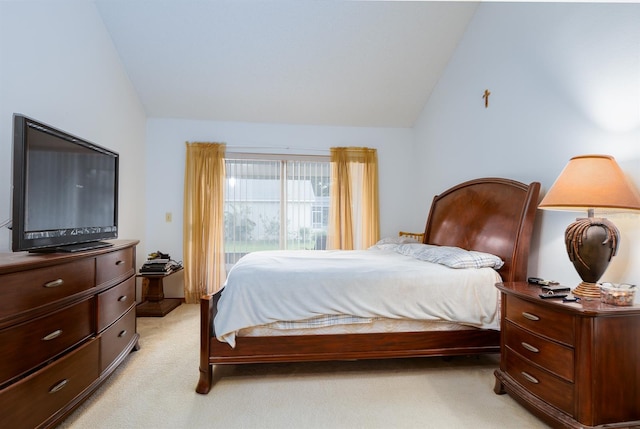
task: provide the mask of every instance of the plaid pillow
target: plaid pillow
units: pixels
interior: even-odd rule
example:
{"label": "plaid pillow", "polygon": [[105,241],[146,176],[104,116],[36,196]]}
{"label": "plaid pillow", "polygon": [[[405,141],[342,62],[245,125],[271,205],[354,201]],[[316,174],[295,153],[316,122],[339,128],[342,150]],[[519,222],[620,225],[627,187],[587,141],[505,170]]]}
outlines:
{"label": "plaid pillow", "polygon": [[498,269],[502,267],[504,263],[499,257],[488,253],[476,251],[469,251],[458,247],[440,246],[416,243],[398,245],[395,251],[401,254],[412,257],[417,259],[440,264],[453,268],[479,268],[488,267]]}

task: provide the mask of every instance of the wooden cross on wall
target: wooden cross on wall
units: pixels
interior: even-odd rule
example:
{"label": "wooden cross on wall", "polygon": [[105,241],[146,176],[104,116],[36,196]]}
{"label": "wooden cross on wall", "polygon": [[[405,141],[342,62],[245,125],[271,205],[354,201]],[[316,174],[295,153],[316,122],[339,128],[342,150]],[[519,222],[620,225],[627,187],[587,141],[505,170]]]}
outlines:
{"label": "wooden cross on wall", "polygon": [[491,93],[488,89],[485,89],[483,96],[483,98],[485,101],[485,108],[488,108],[489,101],[489,97]]}

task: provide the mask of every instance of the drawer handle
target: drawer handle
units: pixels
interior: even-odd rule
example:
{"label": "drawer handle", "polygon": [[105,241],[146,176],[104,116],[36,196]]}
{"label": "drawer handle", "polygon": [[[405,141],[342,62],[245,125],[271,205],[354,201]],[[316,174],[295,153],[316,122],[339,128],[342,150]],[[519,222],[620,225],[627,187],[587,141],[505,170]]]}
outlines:
{"label": "drawer handle", "polygon": [[521,345],[526,349],[534,353],[539,353],[539,349],[525,342],[521,342]]}
{"label": "drawer handle", "polygon": [[58,280],[51,281],[44,284],[44,287],[47,288],[52,288],[60,286],[64,284],[64,281],[61,279],[56,279]]}
{"label": "drawer handle", "polygon": [[535,384],[539,384],[539,380],[532,376],[526,372],[522,371],[521,373],[524,378],[530,382]]}
{"label": "drawer handle", "polygon": [[59,329],[58,329],[43,337],[42,340],[45,341],[53,340],[61,335],[63,331]]}
{"label": "drawer handle", "polygon": [[116,261],[115,265],[121,265],[126,261],[121,260],[117,260],[119,261]]}
{"label": "drawer handle", "polygon": [[523,317],[524,317],[529,320],[534,321],[539,321],[540,319],[541,318],[531,313],[526,312],[522,312]]}
{"label": "drawer handle", "polygon": [[118,335],[119,339],[120,338],[124,337],[127,333],[127,332],[128,331],[125,330],[121,331]]}
{"label": "drawer handle", "polygon": [[49,393],[55,393],[59,391],[63,388],[65,387],[68,382],[68,379],[63,379],[65,380],[62,380],[57,383],[49,389]]}
{"label": "drawer handle", "polygon": [[121,295],[118,299],[119,302],[123,302],[126,301],[127,297],[128,296],[124,295],[122,297]]}

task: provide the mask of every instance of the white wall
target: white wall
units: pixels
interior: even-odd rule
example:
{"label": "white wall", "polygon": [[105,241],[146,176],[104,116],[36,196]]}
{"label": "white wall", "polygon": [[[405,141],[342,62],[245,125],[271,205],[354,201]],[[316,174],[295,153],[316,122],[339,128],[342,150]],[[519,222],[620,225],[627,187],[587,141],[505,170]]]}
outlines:
{"label": "white wall", "polygon": [[[227,151],[256,153],[263,152],[320,155],[328,155],[331,146],[365,146],[377,149],[379,159],[381,236],[396,235],[398,230],[413,226],[423,231],[427,213],[423,211],[423,218],[414,225],[409,225],[410,218],[406,210],[402,209],[412,197],[413,188],[409,186],[407,170],[412,148],[412,129],[362,128],[235,123],[169,119],[149,119],[147,130],[147,146],[146,150],[147,168],[146,180],[148,184],[146,193],[147,207],[147,236],[146,248],[149,252],[159,250],[167,252],[176,260],[182,260],[182,219],[185,148],[185,141],[223,142],[227,144]],[[169,277],[165,283],[165,296],[183,296],[180,280]],[[172,222],[166,223],[165,216],[168,211],[172,214]]]}
{"label": "white wall", "polygon": [[[145,222],[144,171],[145,114],[93,3],[84,1],[31,1],[0,1],[0,222],[10,218],[13,129],[12,114],[17,112],[114,150],[120,154],[119,237],[143,239]],[[10,232],[5,228],[0,231],[0,252],[10,250]],[[138,262],[144,258],[143,243],[138,252]]]}
{"label": "white wall", "polygon": [[[481,3],[465,35],[425,108],[415,128],[416,138],[415,157],[423,166],[418,175],[425,186],[421,191],[424,198],[460,181],[483,176],[501,176],[526,182],[541,181],[544,194],[572,156],[590,153],[612,154],[636,186],[640,185],[640,23],[640,4]],[[582,213],[539,211],[528,274],[558,280],[571,286],[581,281],[568,258],[564,246],[564,229]],[[615,214],[606,216],[617,225],[621,233],[621,248],[603,277],[603,281],[640,283],[640,214]],[[482,95],[485,89],[491,91],[489,107],[485,109]]]}

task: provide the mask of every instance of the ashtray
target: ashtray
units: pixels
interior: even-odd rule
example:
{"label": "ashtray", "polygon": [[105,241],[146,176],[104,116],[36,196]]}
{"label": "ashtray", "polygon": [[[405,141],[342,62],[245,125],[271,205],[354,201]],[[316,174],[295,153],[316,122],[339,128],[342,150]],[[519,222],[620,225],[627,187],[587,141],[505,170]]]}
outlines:
{"label": "ashtray", "polygon": [[608,304],[619,306],[632,306],[634,303],[636,289],[635,285],[623,284],[604,283],[600,284],[601,302]]}

